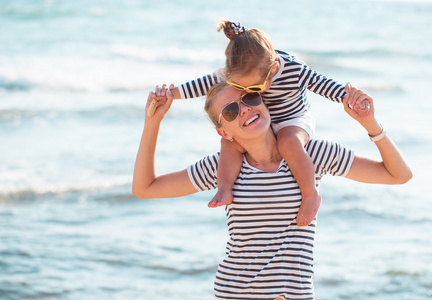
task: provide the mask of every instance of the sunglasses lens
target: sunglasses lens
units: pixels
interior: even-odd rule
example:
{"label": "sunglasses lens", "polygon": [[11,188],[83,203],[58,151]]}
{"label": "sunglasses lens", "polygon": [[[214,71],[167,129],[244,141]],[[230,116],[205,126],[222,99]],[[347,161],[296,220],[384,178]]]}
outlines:
{"label": "sunglasses lens", "polygon": [[239,105],[237,102],[233,102],[225,107],[222,112],[222,115],[224,119],[228,122],[230,122],[234,121],[237,117],[239,113]]}
{"label": "sunglasses lens", "polygon": [[242,101],[245,105],[250,106],[259,106],[262,102],[262,98],[260,94],[258,93],[247,93],[242,97]]}
{"label": "sunglasses lens", "polygon": [[263,89],[261,87],[255,86],[257,87],[248,87],[247,90],[253,92],[261,92]]}

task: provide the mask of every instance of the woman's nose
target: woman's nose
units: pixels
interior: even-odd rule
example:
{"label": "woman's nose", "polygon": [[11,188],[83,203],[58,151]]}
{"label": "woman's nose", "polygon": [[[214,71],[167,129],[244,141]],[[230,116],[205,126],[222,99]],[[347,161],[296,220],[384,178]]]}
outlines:
{"label": "woman's nose", "polygon": [[245,103],[240,102],[240,115],[244,115],[245,114],[252,109],[251,108],[251,107],[244,104]]}

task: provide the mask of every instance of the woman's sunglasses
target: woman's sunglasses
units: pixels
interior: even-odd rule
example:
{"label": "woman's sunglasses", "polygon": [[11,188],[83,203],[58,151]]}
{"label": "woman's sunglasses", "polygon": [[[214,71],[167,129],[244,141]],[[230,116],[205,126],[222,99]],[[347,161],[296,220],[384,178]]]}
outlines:
{"label": "woman's sunglasses", "polygon": [[246,93],[241,96],[239,100],[234,100],[236,101],[231,102],[224,106],[219,116],[218,123],[219,125],[221,122],[221,117],[223,117],[227,122],[231,122],[235,120],[238,116],[240,112],[240,106],[239,102],[241,101],[244,104],[250,107],[254,107],[258,106],[263,103],[262,102],[262,98],[260,94],[255,92],[253,93]]}
{"label": "woman's sunglasses", "polygon": [[234,88],[235,88],[239,90],[243,90],[249,93],[252,92],[262,92],[265,90],[267,82],[271,73],[272,69],[271,67],[267,75],[263,84],[259,85],[253,85],[246,87],[243,86],[235,83],[233,82],[228,81],[226,82]]}

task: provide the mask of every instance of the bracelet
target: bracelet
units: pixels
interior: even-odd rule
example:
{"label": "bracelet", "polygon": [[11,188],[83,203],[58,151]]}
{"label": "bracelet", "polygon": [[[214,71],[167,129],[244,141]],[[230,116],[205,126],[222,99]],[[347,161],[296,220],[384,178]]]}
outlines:
{"label": "bracelet", "polygon": [[380,140],[386,136],[386,132],[384,130],[382,125],[380,125],[382,129],[381,131],[378,135],[372,136],[369,134],[369,137],[371,141],[376,142]]}

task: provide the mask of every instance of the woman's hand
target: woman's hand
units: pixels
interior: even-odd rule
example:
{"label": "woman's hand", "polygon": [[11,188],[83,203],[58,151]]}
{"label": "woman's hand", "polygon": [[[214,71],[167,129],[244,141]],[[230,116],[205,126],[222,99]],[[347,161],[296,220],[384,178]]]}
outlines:
{"label": "woman's hand", "polygon": [[[362,126],[366,129],[370,137],[374,137],[382,135],[375,143],[381,155],[382,161],[374,160],[357,155],[356,154],[350,170],[346,177],[358,181],[370,183],[393,184],[400,184],[405,183],[412,178],[412,174],[410,168],[397,147],[386,134],[383,128],[376,119],[373,102],[373,98],[361,90],[353,87],[348,83],[345,88],[347,95],[343,101],[345,111]],[[368,101],[370,107],[367,113],[357,106],[364,101]]]}
{"label": "woman's hand", "polygon": [[361,123],[363,121],[369,121],[374,119],[374,113],[373,98],[367,94],[363,91],[354,87],[352,87],[350,83],[347,83],[345,87],[346,95],[343,101],[345,111],[354,119]]}
{"label": "woman's hand", "polygon": [[[155,92],[150,92],[147,101],[146,109],[147,113],[146,116],[146,120],[156,120],[161,121],[165,116],[171,106],[173,100],[173,96],[169,89],[167,89],[167,85],[165,83],[162,87],[156,86]],[[175,87],[171,83],[170,89]]]}
{"label": "woman's hand", "polygon": [[[375,113],[373,99],[372,97],[361,90],[351,86],[348,82],[345,87],[347,94],[343,101],[345,112],[349,115],[355,120],[359,122],[361,126],[365,128],[370,136],[375,136],[379,134],[382,130],[381,126],[375,117]],[[363,106],[365,105],[360,104],[365,102],[369,103],[368,104],[368,108],[369,109],[365,110],[359,105]]]}
{"label": "woman's hand", "polygon": [[179,197],[191,194],[197,192],[189,177],[186,169],[181,171],[169,173],[158,177],[156,173],[155,160],[156,146],[161,122],[171,106],[173,99],[172,93],[168,90],[166,84],[161,87],[157,86],[155,92],[150,92],[147,102],[146,111],[150,108],[152,102],[155,98],[155,109],[152,115],[146,114],[145,122],[140,144],[136,158],[132,186],[132,191],[134,195],[140,198],[164,198]]}

